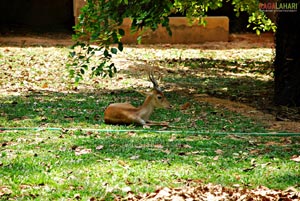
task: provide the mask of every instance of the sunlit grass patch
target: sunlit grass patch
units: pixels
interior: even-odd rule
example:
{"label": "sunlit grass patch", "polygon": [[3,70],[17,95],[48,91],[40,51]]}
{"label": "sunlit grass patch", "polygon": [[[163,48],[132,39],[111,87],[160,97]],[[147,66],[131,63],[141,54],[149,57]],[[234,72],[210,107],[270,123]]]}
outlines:
{"label": "sunlit grass patch", "polygon": [[0,176],[1,185],[10,189],[11,193],[2,196],[2,198],[24,199],[53,199],[72,198],[79,195],[81,199],[89,199],[93,197],[100,199],[111,199],[116,195],[126,195],[128,190],[135,192],[152,192],[159,186],[175,187],[180,185],[186,180],[201,180],[205,183],[220,183],[227,186],[239,185],[249,188],[254,188],[260,184],[271,188],[284,189],[290,186],[297,186],[299,174],[299,168],[296,162],[290,160],[292,155],[298,154],[299,144],[299,137],[257,137],[244,135],[195,135],[187,134],[128,132],[117,133],[111,132],[53,131],[14,132],[6,131],[1,133],[1,163]]}

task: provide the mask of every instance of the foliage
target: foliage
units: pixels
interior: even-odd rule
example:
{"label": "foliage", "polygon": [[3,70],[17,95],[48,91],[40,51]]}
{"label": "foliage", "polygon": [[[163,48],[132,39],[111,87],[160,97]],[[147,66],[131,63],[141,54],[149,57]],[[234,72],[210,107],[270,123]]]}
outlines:
{"label": "foliage", "polygon": [[[67,65],[70,75],[71,78],[75,78],[75,82],[77,85],[79,81],[83,79],[83,75],[91,68],[92,72],[92,76],[100,76],[104,77],[108,75],[111,77],[116,72],[116,68],[114,64],[115,63],[110,63],[110,60],[112,56],[112,54],[116,54],[118,50],[117,49],[113,47],[109,50],[107,46],[106,48],[99,46],[101,47],[95,47],[88,45],[84,43],[77,42],[74,46],[72,46],[73,51],[70,52],[69,56],[71,59]],[[102,56],[97,56],[97,60],[101,62],[95,62],[91,63],[91,58],[95,55],[97,51],[103,52]],[[122,49],[121,44],[118,49]]]}
{"label": "foliage", "polygon": [[[187,0],[177,0],[173,1],[167,0],[112,0],[108,1],[104,0],[88,0],[82,9],[79,18],[79,22],[75,27],[75,32],[74,39],[81,42],[76,44],[73,48],[80,46],[80,51],[72,51],[70,55],[71,59],[68,65],[71,77],[75,77],[76,83],[82,79],[82,76],[90,67],[93,72],[92,75],[99,75],[104,76],[108,75],[111,77],[116,71],[115,65],[110,60],[113,54],[123,50],[123,46],[121,39],[125,31],[117,27],[122,24],[124,18],[129,18],[132,20],[131,27],[131,31],[134,32],[147,29],[156,30],[160,24],[165,27],[169,34],[172,34],[169,24],[168,16],[172,13],[181,13],[185,15],[192,21],[198,18],[199,24],[206,25],[204,18],[208,9],[216,9],[222,6],[222,0],[207,1]],[[233,0],[234,10],[238,16],[240,11],[245,11],[250,14],[249,23],[254,25],[253,29],[259,34],[262,31],[275,30],[275,25],[267,18],[263,12],[259,10],[258,5],[256,0],[247,1],[243,0]],[[98,60],[97,64],[90,66],[90,59],[97,52],[102,55]],[[117,48],[109,48],[116,44]],[[138,37],[139,43],[142,37]],[[91,46],[91,44],[97,45],[97,47]]]}
{"label": "foliage", "polygon": [[261,31],[267,31],[272,30],[274,32],[276,31],[276,27],[272,21],[265,16],[263,12],[254,12],[256,13],[252,13],[252,14],[249,18],[249,20],[248,20],[250,24],[247,27],[253,26],[253,30],[255,30],[257,35],[260,35]]}
{"label": "foliage", "polygon": [[[68,65],[71,77],[75,77],[75,81],[78,83],[82,78],[82,74],[89,68],[93,71],[92,75],[99,75],[104,76],[108,75],[111,77],[116,71],[114,63],[109,62],[113,54],[123,50],[123,45],[120,38],[125,34],[123,30],[117,27],[122,24],[123,19],[126,17],[132,18],[131,30],[135,32],[144,27],[148,27],[155,31],[160,23],[168,29],[169,33],[171,33],[168,24],[168,16],[172,4],[168,1],[159,1],[161,0],[151,1],[147,0],[141,1],[126,1],[114,0],[110,1],[100,0],[88,0],[86,6],[83,7],[81,11],[82,13],[79,18],[79,22],[75,28],[76,33],[73,38],[78,41],[86,41],[74,44],[73,49],[79,46],[81,47],[79,51],[73,50],[70,55],[71,60]],[[93,66],[90,65],[90,58],[97,52],[101,52],[102,56],[97,64]],[[90,43],[96,44],[98,46],[96,47],[91,46]],[[117,48],[113,47],[109,47],[114,44],[117,44]]]}

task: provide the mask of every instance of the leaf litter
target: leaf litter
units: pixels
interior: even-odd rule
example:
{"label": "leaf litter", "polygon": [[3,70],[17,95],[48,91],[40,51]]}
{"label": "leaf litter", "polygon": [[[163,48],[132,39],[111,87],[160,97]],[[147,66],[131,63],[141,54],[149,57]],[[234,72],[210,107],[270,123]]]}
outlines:
{"label": "leaf litter", "polygon": [[144,201],[154,201],[158,200],[163,201],[171,200],[176,201],[188,201],[199,200],[224,201],[228,200],[237,201],[246,201],[250,200],[265,201],[275,201],[279,200],[292,201],[300,200],[300,192],[298,192],[292,188],[282,191],[270,189],[264,186],[260,186],[254,189],[250,189],[242,188],[238,185],[234,188],[224,187],[220,185],[208,184],[202,184],[202,182],[187,181],[186,186],[176,188],[162,187],[158,187],[154,192],[141,194],[134,194],[132,191],[128,192],[126,197],[116,197],[115,201],[116,200],[121,200],[125,199],[131,201],[135,201],[139,200]]}

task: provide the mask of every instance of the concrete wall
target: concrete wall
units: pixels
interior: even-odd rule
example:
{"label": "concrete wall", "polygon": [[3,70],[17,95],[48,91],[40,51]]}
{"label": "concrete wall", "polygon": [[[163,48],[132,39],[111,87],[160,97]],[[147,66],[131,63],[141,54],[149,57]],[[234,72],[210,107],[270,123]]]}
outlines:
{"label": "concrete wall", "polygon": [[80,11],[81,7],[85,5],[85,0],[73,0],[73,12],[75,20],[75,24],[79,23],[78,22],[78,16],[80,15]]}
{"label": "concrete wall", "polygon": [[[142,36],[142,43],[145,44],[166,43],[175,44],[187,44],[208,42],[217,41],[229,41],[229,21],[228,17],[221,16],[219,17],[206,17],[207,26],[199,26],[197,21],[193,25],[189,25],[187,18],[183,17],[170,17],[170,25],[172,32],[172,36],[169,36],[164,27],[160,27],[155,31],[147,30]],[[134,35],[130,34],[130,25],[131,23],[130,19],[125,19],[123,25],[121,26],[125,31],[125,35],[122,39],[122,42],[132,44],[137,43],[138,32]]]}

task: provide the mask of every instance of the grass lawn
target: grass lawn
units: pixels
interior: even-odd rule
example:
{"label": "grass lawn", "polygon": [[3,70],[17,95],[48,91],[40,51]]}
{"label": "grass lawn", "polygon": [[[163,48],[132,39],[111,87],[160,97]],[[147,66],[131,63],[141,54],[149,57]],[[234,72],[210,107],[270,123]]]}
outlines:
{"label": "grass lawn", "polygon": [[[273,58],[272,50],[268,48],[217,50],[190,49],[186,47],[164,48],[150,47],[129,47],[114,59],[120,71],[114,79],[87,78],[76,87],[69,78],[65,65],[68,59],[68,47],[0,47],[0,128],[24,127],[61,128],[61,130],[0,130],[0,200],[109,200],[126,196],[129,191],[136,194],[155,191],[158,186],[176,187],[184,185],[188,181],[200,181],[205,184],[210,183],[231,187],[255,188],[261,185],[274,189],[282,190],[291,187],[299,190],[300,168],[295,159],[300,155],[300,137],[295,135],[276,135],[276,130],[271,132],[265,123],[207,102],[194,100],[195,94],[208,95],[261,106],[263,97],[268,102],[272,85],[271,63]],[[137,126],[115,126],[105,125],[103,121],[103,112],[106,106],[113,102],[130,102],[134,105],[142,104],[144,97],[140,92],[147,91],[151,84],[147,79],[147,66],[150,61],[156,66],[156,72],[163,75],[161,82],[167,97],[173,106],[171,110],[160,109],[154,112],[150,120],[159,121],[170,121],[170,128],[163,128],[158,126],[145,130]],[[101,129],[101,132],[94,130],[80,130],[85,129]],[[260,135],[256,133],[269,133],[269,135]]]}

